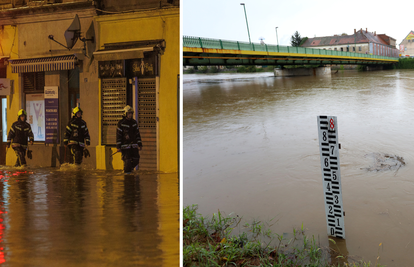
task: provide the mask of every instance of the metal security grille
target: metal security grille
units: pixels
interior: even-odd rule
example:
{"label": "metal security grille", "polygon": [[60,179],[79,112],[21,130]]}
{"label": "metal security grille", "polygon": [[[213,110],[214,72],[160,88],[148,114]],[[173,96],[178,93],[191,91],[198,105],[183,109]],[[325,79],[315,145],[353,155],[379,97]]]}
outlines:
{"label": "metal security grille", "polygon": [[116,128],[118,121],[122,118],[123,110],[126,104],[126,94],[127,78],[109,78],[107,79],[102,79],[101,87],[102,89],[102,110],[101,108],[102,116],[102,144],[109,145],[116,145]]}
{"label": "metal security grille", "polygon": [[139,127],[143,145],[143,149],[140,153],[140,164],[139,168],[143,170],[157,170],[157,159],[156,128],[156,78],[143,78],[138,80],[138,119]]}
{"label": "metal security grille", "polygon": [[24,92],[31,92],[38,91],[42,92],[44,91],[45,83],[45,73],[43,72],[33,72],[31,73],[23,73],[23,88]]}

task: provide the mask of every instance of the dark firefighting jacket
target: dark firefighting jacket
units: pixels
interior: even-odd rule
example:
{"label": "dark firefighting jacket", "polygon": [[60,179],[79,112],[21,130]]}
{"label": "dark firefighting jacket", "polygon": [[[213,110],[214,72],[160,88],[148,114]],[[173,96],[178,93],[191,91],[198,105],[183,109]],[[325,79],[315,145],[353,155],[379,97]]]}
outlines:
{"label": "dark firefighting jacket", "polygon": [[69,122],[66,128],[64,139],[64,145],[74,145],[78,144],[83,147],[85,146],[85,141],[87,145],[90,145],[90,137],[88,129],[85,121],[81,118],[73,117]]}
{"label": "dark firefighting jacket", "polygon": [[34,141],[34,137],[30,124],[25,121],[21,121],[19,118],[19,120],[13,123],[8,134],[7,141],[7,145],[9,146],[11,142],[12,147],[22,146],[22,147],[26,148],[28,143],[28,139],[30,139],[30,141]]}
{"label": "dark firefighting jacket", "polygon": [[125,149],[139,147],[137,146],[142,147],[142,146],[141,138],[138,126],[137,121],[133,119],[128,120],[126,117],[122,117],[124,118],[118,122],[116,136],[116,145],[117,149]]}

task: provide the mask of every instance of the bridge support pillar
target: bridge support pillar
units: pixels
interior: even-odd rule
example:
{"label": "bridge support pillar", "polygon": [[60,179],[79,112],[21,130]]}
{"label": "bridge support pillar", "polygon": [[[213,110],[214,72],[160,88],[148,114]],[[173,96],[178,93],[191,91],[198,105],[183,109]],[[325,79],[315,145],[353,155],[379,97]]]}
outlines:
{"label": "bridge support pillar", "polygon": [[383,65],[367,65],[366,68],[367,71],[372,71],[381,70],[385,69],[383,67]]}
{"label": "bridge support pillar", "polygon": [[317,76],[330,75],[331,73],[331,68],[329,67],[319,67],[315,68],[306,68],[278,69],[274,69],[274,76],[278,77],[299,76]]}

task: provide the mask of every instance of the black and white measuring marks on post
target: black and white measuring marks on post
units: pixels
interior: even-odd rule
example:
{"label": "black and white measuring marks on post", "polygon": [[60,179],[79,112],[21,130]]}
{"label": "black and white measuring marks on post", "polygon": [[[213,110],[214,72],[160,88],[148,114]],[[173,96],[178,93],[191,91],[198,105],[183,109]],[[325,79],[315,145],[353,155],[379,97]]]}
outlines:
{"label": "black and white measuring marks on post", "polygon": [[327,224],[327,229],[328,235],[338,237],[345,239],[344,213],[343,208],[341,184],[339,153],[340,145],[338,142],[338,133],[337,116],[317,116],[318,124],[318,128],[320,152],[322,176],[323,178],[323,184],[325,200],[325,208]]}

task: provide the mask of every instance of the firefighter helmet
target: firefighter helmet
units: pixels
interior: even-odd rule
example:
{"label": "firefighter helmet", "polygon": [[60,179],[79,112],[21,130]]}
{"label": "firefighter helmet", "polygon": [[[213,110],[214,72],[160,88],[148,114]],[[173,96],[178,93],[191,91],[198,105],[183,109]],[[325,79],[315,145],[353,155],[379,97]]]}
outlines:
{"label": "firefighter helmet", "polygon": [[18,116],[19,118],[22,114],[23,115],[27,116],[27,112],[23,109],[22,109],[18,111]]}
{"label": "firefighter helmet", "polygon": [[134,111],[132,107],[128,105],[124,108],[124,114],[122,115],[127,116],[127,113],[134,113]]}
{"label": "firefighter helmet", "polygon": [[83,111],[78,107],[76,107],[72,110],[72,114],[74,118],[78,112],[81,112],[82,115]]}

